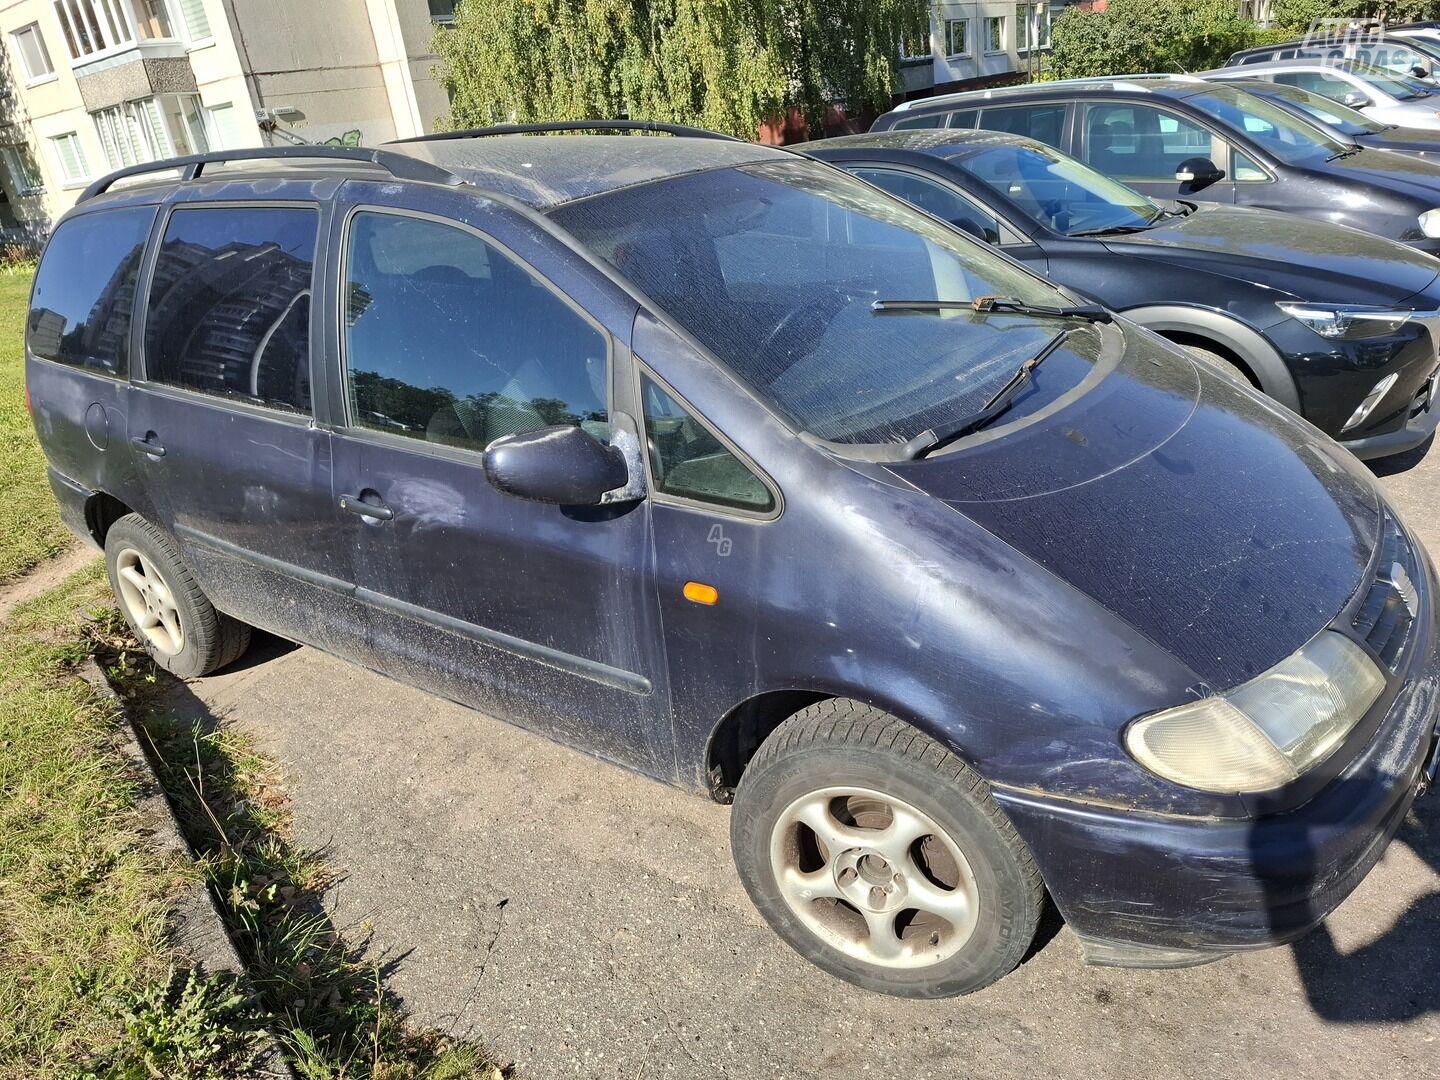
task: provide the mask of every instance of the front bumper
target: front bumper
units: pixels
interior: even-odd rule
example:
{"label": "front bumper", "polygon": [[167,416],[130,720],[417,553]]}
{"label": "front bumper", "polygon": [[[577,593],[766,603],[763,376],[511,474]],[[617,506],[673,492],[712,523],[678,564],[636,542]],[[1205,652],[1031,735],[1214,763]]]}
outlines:
{"label": "front bumper", "polygon": [[1405,452],[1423,444],[1433,436],[1440,421],[1440,405],[1435,399],[1438,371],[1427,383],[1423,398],[1418,395],[1404,426],[1392,431],[1350,440],[1341,440],[1341,444],[1361,459],[1375,459]]}
{"label": "front bumper", "polygon": [[[1433,781],[1440,758],[1437,712],[1440,708],[1440,642],[1433,608],[1424,612],[1423,631],[1413,639],[1402,686],[1364,749],[1306,804],[1288,811],[1246,819],[1214,819],[1147,813],[1061,800],[997,786],[992,793],[1032,851],[1058,908],[1080,939],[1088,962],[1112,966],[1175,967],[1204,963],[1234,952],[1282,944],[1304,935],[1337,907],[1372,869],[1403,822],[1415,798]],[[1434,574],[1427,566],[1425,572],[1433,596]]]}

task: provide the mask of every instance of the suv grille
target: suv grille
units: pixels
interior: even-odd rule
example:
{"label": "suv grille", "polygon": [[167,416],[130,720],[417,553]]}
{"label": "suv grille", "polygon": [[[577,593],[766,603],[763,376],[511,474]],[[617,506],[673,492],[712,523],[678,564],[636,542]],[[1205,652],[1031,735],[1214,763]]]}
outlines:
{"label": "suv grille", "polygon": [[1386,511],[1382,524],[1381,551],[1374,578],[1352,620],[1352,627],[1370,646],[1392,672],[1404,652],[1418,608],[1418,592],[1414,582],[1421,576],[1416,552],[1391,515]]}

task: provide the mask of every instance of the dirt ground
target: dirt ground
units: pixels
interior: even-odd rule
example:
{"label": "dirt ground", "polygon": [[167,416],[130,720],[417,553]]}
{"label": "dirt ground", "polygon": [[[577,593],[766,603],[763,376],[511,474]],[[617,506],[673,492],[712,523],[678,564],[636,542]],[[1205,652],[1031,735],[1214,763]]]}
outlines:
{"label": "dirt ground", "polygon": [[[530,1077],[639,1078],[1062,1077],[1411,1077],[1440,1075],[1440,794],[1424,800],[1382,862],[1324,928],[1295,945],[1175,973],[1085,968],[1072,934],[1052,923],[1032,958],[998,985],[968,998],[927,1003],[887,999],[853,989],[806,965],[775,938],[753,912],[730,866],[726,811],[309,650],[266,640],[234,671],[169,690],[175,709],[202,718],[221,717],[254,735],[285,767],[301,842],[322,849],[345,876],[326,897],[332,918],[384,960],[392,987],[421,1021],[480,1038]],[[1379,470],[1408,522],[1440,551],[1440,453],[1394,461]]]}

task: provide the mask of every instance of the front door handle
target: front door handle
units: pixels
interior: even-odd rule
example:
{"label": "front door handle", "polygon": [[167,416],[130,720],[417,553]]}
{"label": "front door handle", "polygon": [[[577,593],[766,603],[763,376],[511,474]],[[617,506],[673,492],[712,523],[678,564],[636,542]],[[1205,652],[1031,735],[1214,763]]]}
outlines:
{"label": "front door handle", "polygon": [[394,511],[383,503],[379,504],[365,502],[359,496],[343,494],[339,496],[339,506],[344,511],[375,520],[384,521],[392,520],[394,516]]}
{"label": "front door handle", "polygon": [[143,436],[134,436],[131,440],[134,445],[150,456],[157,458],[165,456],[166,450],[156,439],[155,433],[150,432]]}

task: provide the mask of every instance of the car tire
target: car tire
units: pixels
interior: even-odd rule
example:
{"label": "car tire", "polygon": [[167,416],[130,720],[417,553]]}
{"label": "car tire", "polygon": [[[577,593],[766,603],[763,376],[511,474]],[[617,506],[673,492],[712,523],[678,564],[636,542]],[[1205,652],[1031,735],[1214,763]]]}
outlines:
{"label": "car tire", "polygon": [[161,529],[133,512],[115,522],[106,533],[104,548],[109,582],[128,626],[156,664],[182,679],[206,675],[235,661],[248,649],[252,628],[216,610],[191,576],[172,541]]}
{"label": "car tire", "polygon": [[747,767],[735,793],[731,830],[732,848],[740,878],[761,915],[792,948],[823,970],[865,989],[902,997],[937,998],[969,993],[989,985],[1017,966],[1033,941],[1045,890],[1031,853],[992,798],[979,775],[941,745],[895,717],[860,702],[832,698],[797,713],[770,734]]}
{"label": "car tire", "polygon": [[1212,369],[1220,370],[1245,385],[1255,388],[1256,384],[1247,372],[1239,365],[1222,355],[1209,349],[1188,343],[1181,345],[1190,355]]}

